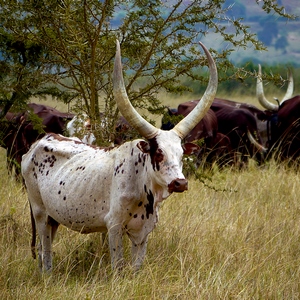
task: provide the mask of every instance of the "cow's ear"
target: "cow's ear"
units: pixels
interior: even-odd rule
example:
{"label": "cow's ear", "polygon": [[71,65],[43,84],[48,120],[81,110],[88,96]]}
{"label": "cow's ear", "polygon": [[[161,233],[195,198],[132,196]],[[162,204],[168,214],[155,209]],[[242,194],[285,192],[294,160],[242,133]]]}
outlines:
{"label": "cow's ear", "polygon": [[140,141],[137,145],[138,148],[144,153],[149,153],[150,151],[150,146],[148,142],[144,141]]}
{"label": "cow's ear", "polygon": [[182,145],[183,151],[184,149],[184,154],[187,155],[195,154],[196,152],[200,150],[200,147],[197,145],[193,143],[186,143]]}

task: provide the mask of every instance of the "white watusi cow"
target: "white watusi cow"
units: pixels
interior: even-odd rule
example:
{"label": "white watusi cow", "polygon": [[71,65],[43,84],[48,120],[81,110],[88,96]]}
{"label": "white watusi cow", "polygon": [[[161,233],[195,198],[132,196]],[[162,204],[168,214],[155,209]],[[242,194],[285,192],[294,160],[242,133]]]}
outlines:
{"label": "white watusi cow", "polygon": [[[22,165],[22,173],[26,186],[32,214],[33,228],[36,226],[40,240],[38,255],[40,268],[50,272],[52,268],[52,243],[59,224],[81,233],[102,232],[108,232],[108,237],[112,266],[115,270],[123,265],[123,254],[122,237],[126,232],[132,243],[132,263],[135,270],[139,269],[145,256],[148,235],[154,228],[158,220],[158,214],[159,204],[174,192],[182,192],[188,189],[188,183],[182,172],[182,159],[184,151],[189,153],[193,150],[190,143],[182,147],[181,141],[203,117],[209,108],[215,96],[218,78],[216,66],[208,50],[201,44],[209,61],[210,79],[206,91],[199,103],[189,115],[182,120],[170,131],[163,131],[150,124],[138,114],[129,101],[123,81],[120,48],[118,41],[113,76],[114,94],[119,110],[129,123],[145,138],[131,141],[110,149],[102,149],[54,134],[49,134],[33,145],[28,153],[23,156]],[[35,234],[31,245],[35,246]]]}

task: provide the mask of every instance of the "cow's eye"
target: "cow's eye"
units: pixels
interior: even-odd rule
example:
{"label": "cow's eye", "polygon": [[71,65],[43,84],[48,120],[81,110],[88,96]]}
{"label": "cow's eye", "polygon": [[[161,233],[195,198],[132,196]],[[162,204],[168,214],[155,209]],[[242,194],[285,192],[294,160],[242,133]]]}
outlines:
{"label": "cow's eye", "polygon": [[159,151],[158,151],[155,156],[155,160],[158,162],[159,162],[163,161],[164,157],[163,153]]}

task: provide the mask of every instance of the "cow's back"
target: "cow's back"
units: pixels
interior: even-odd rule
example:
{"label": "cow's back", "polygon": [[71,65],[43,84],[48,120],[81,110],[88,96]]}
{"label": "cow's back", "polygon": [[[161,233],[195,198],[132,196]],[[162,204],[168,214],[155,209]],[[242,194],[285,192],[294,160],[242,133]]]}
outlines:
{"label": "cow's back", "polygon": [[[104,150],[95,148],[74,140],[67,139],[54,134],[50,134],[32,145],[28,153],[23,156],[21,168],[23,177],[25,181],[29,199],[31,205],[45,209],[48,215],[58,222],[75,230],[82,231],[84,224],[89,224],[89,228],[85,227],[84,231],[90,232],[95,231],[104,231],[104,218],[109,210],[109,189],[111,178],[109,175],[109,169],[111,166]],[[75,218],[78,223],[70,226]],[[101,168],[103,172],[96,172],[97,168]],[[87,211],[89,215],[89,219],[87,221]]]}

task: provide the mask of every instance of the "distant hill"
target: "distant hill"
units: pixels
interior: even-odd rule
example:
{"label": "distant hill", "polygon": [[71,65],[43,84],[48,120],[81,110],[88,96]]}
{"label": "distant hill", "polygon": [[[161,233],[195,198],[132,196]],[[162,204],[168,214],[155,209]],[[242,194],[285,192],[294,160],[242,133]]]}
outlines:
{"label": "distant hill", "polygon": [[[268,47],[268,51],[257,51],[252,48],[246,50],[242,49],[237,49],[231,54],[230,59],[236,63],[242,63],[248,61],[252,61],[260,63],[276,64],[278,63],[291,64],[295,66],[300,66],[300,18],[291,21],[274,15],[275,14],[266,14],[262,8],[262,2],[258,4],[254,1],[232,0],[226,0],[225,6],[233,5],[231,10],[227,13],[232,17],[239,18],[243,18],[242,23],[249,26],[250,33],[256,33],[260,41],[261,41]],[[284,6],[287,12],[295,15],[300,16],[300,0],[277,0],[278,4]],[[210,34],[202,41],[212,47],[221,49],[228,46],[216,35]]]}

